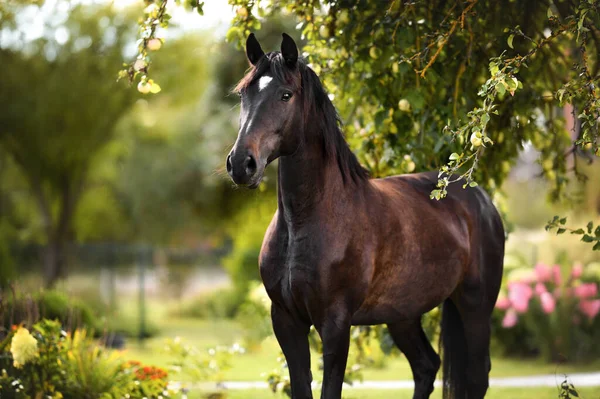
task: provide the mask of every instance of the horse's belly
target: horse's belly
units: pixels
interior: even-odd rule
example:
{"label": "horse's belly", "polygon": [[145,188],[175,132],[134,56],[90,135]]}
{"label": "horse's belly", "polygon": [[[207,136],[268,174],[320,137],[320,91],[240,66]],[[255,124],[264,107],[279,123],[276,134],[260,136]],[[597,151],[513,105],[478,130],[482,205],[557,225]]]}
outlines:
{"label": "horse's belly", "polygon": [[420,265],[418,274],[415,269],[416,265],[410,268],[396,267],[396,271],[389,272],[382,276],[376,276],[372,283],[366,298],[360,308],[353,314],[352,325],[369,325],[389,323],[405,320],[413,320],[437,306],[450,296],[460,282],[463,268],[458,261],[450,261],[438,264]]}

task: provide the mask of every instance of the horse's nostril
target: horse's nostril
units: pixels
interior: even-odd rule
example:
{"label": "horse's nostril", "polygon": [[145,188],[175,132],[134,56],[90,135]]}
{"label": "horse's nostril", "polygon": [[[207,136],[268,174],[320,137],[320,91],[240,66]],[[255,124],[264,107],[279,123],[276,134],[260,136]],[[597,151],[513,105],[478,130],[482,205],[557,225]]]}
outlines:
{"label": "horse's nostril", "polygon": [[231,155],[228,155],[226,161],[226,168],[228,173],[231,174],[232,172]]}
{"label": "horse's nostril", "polygon": [[246,173],[251,176],[256,172],[257,166],[255,158],[251,155],[250,155],[246,158],[245,162],[246,166]]}

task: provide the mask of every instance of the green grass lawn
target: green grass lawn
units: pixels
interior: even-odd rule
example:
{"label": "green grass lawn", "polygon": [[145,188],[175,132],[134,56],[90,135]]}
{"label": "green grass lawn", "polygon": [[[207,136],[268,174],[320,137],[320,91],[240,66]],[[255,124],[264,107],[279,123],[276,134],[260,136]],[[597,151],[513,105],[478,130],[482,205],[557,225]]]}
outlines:
{"label": "green grass lawn", "polygon": [[[558,390],[555,388],[535,388],[527,389],[505,388],[490,388],[485,399],[526,399],[533,398],[535,399],[558,398]],[[408,399],[412,398],[412,390],[379,390],[349,389],[343,393],[343,399]],[[283,399],[287,397],[282,394],[274,394],[267,390],[241,390],[237,391],[228,391],[226,399]],[[600,399],[600,388],[584,388],[579,390],[579,397],[583,399]],[[203,393],[194,392],[189,395],[189,399],[198,399],[206,397]],[[436,399],[441,398],[441,390],[436,389],[431,396],[432,399]],[[320,392],[314,391],[314,397],[319,399]]]}
{"label": "green grass lawn", "polygon": [[[240,342],[243,335],[241,328],[235,321],[227,320],[205,320],[164,318],[161,324],[161,334],[140,344],[135,341],[130,342],[123,354],[126,358],[138,360],[145,363],[165,367],[173,360],[164,350],[164,345],[167,338],[180,337],[183,341],[200,349],[206,349],[219,345],[230,345],[235,342]],[[266,373],[278,368],[277,357],[280,353],[278,345],[274,338],[269,338],[261,344],[261,349],[234,356],[231,368],[218,377],[226,380],[249,381],[264,381]],[[524,359],[508,359],[496,357],[491,360],[493,364],[491,377],[521,376],[543,374],[556,374],[560,376],[580,371],[595,371],[600,370],[600,360],[589,364],[567,365],[548,364],[538,360]],[[393,356],[385,359],[385,367],[364,369],[363,376],[365,380],[390,380],[413,379],[408,363],[403,356]],[[313,368],[315,379],[319,380],[318,365],[318,358],[315,354],[313,358]]]}

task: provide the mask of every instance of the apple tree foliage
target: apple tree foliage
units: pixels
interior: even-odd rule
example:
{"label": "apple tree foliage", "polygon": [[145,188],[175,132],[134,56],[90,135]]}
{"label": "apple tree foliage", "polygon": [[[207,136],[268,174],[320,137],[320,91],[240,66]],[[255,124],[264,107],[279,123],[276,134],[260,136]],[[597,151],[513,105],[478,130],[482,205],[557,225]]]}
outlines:
{"label": "apple tree foliage", "polygon": [[[250,32],[256,32],[259,38],[262,23],[280,12],[297,18],[297,32],[287,32],[307,40],[302,52],[324,82],[345,123],[345,132],[350,143],[373,176],[436,169],[440,171],[438,186],[431,194],[432,199],[443,199],[449,184],[480,185],[493,192],[501,185],[524,145],[530,142],[539,153],[543,176],[551,185],[550,198],[553,202],[567,199],[570,181],[585,181],[586,177],[581,171],[581,164],[600,156],[599,124],[600,108],[599,74],[600,32],[600,0],[519,2],[515,0],[434,0],[430,1],[326,0],[283,1],[263,0],[228,0],[236,12],[226,38],[241,46]],[[168,26],[167,0],[146,0],[146,18],[140,22],[140,59],[145,60],[148,45],[155,37],[154,25]],[[121,75],[148,81],[149,62],[140,73],[131,65]],[[181,0],[177,3],[202,13],[202,2]],[[600,250],[600,235],[595,235],[584,234],[583,238]],[[571,229],[572,233],[578,234],[585,229]],[[556,227],[553,221],[547,228]]]}

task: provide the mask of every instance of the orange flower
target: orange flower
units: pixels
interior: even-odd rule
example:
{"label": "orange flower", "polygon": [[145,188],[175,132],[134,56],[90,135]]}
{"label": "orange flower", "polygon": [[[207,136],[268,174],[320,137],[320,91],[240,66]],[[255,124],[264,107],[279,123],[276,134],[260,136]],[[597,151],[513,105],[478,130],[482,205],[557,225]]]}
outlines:
{"label": "orange flower", "polygon": [[165,380],[168,376],[167,372],[163,369],[153,366],[145,366],[142,368],[138,368],[135,372],[136,378],[143,381],[146,380]]}

